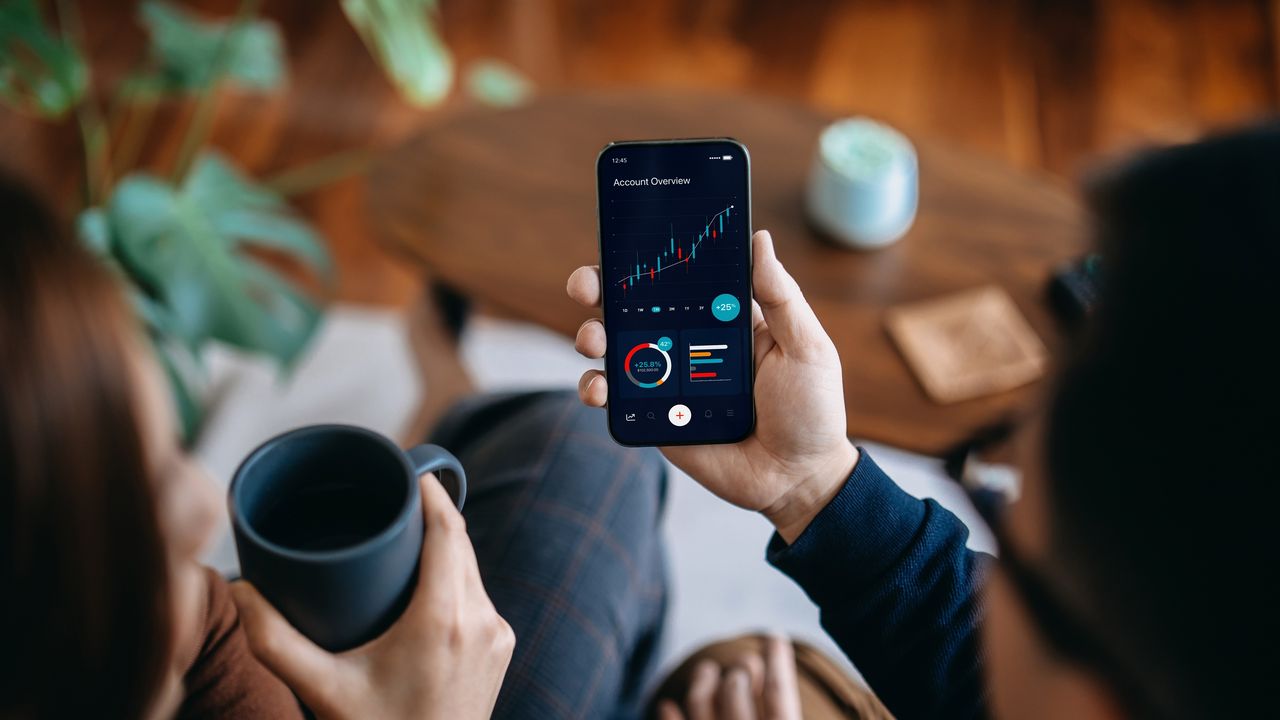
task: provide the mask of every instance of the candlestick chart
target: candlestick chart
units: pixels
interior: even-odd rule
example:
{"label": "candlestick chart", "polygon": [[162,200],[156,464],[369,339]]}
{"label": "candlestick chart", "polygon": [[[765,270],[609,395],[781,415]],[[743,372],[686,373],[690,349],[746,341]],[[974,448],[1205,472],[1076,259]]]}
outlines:
{"label": "candlestick chart", "polygon": [[645,307],[647,303],[697,303],[704,306],[722,291],[745,296],[742,287],[742,266],[748,255],[742,250],[745,241],[744,216],[735,197],[679,197],[619,200],[611,201],[608,208],[610,236],[605,244],[609,250],[605,258],[605,282],[611,286],[610,298],[617,304]]}

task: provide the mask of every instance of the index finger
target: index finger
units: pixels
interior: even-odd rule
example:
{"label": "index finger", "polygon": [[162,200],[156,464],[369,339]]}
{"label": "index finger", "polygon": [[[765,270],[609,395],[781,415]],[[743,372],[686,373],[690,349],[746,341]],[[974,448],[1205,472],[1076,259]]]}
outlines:
{"label": "index finger", "polygon": [[570,275],[566,287],[567,293],[573,300],[586,307],[598,307],[601,303],[601,279],[599,266],[580,266]]}
{"label": "index finger", "polygon": [[790,640],[782,636],[772,635],[766,641],[765,675],[763,699],[765,716],[771,720],[801,720],[801,711],[794,651]]}
{"label": "index finger", "polygon": [[461,541],[466,542],[465,521],[447,492],[433,473],[426,473],[419,480],[421,490],[424,525],[424,539],[420,562],[419,585],[441,586],[441,576],[451,577],[458,574],[460,558],[455,546]]}
{"label": "index finger", "polygon": [[265,666],[293,690],[311,708],[323,713],[333,707],[333,699],[342,695],[339,687],[344,678],[338,657],[323,650],[299,632],[248,582],[241,580],[230,584],[230,590],[250,651]]}

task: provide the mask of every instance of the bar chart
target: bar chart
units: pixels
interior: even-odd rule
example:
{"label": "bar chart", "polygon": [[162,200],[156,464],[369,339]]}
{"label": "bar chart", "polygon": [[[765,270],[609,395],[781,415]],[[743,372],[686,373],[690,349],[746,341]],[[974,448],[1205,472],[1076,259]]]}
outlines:
{"label": "bar chart", "polygon": [[728,349],[728,344],[720,344],[689,345],[689,374],[690,382],[725,382],[731,379],[722,376],[718,371],[724,362],[724,354]]}
{"label": "bar chart", "polygon": [[680,335],[683,365],[682,393],[688,396],[728,395],[741,392],[746,368],[743,350],[746,330],[735,327],[706,327],[685,329]]}

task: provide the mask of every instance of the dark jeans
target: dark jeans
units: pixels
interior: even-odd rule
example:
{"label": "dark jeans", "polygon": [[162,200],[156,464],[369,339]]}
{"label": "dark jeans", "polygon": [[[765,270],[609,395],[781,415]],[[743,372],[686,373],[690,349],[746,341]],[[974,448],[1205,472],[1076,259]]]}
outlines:
{"label": "dark jeans", "polygon": [[627,718],[640,716],[644,687],[655,667],[666,598],[664,558],[658,526],[666,486],[665,465],[656,451],[623,448],[609,439],[602,411],[583,407],[571,391],[480,396],[462,401],[450,411],[430,440],[454,451],[467,469],[470,488],[464,512],[484,583],[499,612],[513,627],[518,642],[497,703],[494,718]]}

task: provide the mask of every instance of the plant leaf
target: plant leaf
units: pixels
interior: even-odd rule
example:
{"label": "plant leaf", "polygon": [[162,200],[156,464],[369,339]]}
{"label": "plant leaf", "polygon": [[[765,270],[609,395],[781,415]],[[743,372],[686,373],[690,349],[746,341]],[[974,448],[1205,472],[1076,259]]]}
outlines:
{"label": "plant leaf", "polygon": [[191,360],[198,357],[182,351],[168,342],[162,337],[153,337],[152,345],[169,381],[172,397],[181,428],[182,436],[186,444],[190,444],[197,435],[203,416],[202,408],[190,386],[191,380],[183,369],[182,359]]}
{"label": "plant leaf", "polygon": [[470,66],[467,73],[465,84],[468,93],[481,102],[498,107],[513,107],[524,103],[531,97],[533,90],[532,83],[512,67],[500,61],[490,59],[477,62]]}
{"label": "plant leaf", "polygon": [[193,92],[209,88],[224,75],[247,87],[259,90],[270,90],[280,86],[284,76],[283,41],[278,27],[269,20],[253,19],[238,23],[203,19],[185,10],[157,0],[145,0],[140,7],[140,20],[149,32],[152,58],[156,66],[153,74],[129,79],[130,87],[153,92],[164,90]]}
{"label": "plant leaf", "polygon": [[296,360],[319,325],[321,314],[319,308],[280,276],[263,265],[249,264],[244,267],[249,292],[268,312],[272,317],[279,318],[281,324],[305,328],[305,333],[284,334],[271,339],[278,345],[273,354],[288,366]]}
{"label": "plant leaf", "polygon": [[[77,220],[78,235],[82,243],[92,251],[121,282],[134,313],[143,323],[152,335],[184,340],[169,308],[146,293],[129,275],[116,256],[111,239],[111,230],[106,210],[94,206],[81,212]],[[187,345],[192,354],[198,351],[198,346]]]}
{"label": "plant leaf", "polygon": [[298,356],[318,325],[319,309],[280,275],[243,249],[247,243],[267,244],[293,254],[309,252],[308,264],[328,266],[328,257],[314,233],[292,214],[278,197],[241,176],[222,158],[208,153],[198,158],[182,187],[177,189],[154,177],[139,173],[124,177],[107,206],[107,218],[115,254],[144,295],[157,301],[166,312],[149,323],[193,349],[213,338],[244,349],[266,353],[287,366]]}
{"label": "plant leaf", "polygon": [[451,88],[454,70],[452,57],[436,29],[434,19],[436,4],[433,0],[342,0],[342,8],[368,48],[408,101],[419,106],[434,105],[444,98]]}
{"label": "plant leaf", "polygon": [[176,413],[179,419],[184,440],[191,441],[198,430],[203,414],[195,392],[191,390],[192,374],[203,369],[199,344],[190,342],[184,335],[168,307],[150,296],[131,279],[113,254],[107,215],[103,208],[90,208],[81,212],[77,221],[78,234],[82,242],[93,251],[120,280],[134,313],[145,325],[153,349],[167,376]]}
{"label": "plant leaf", "polygon": [[112,261],[109,228],[105,212],[100,208],[95,207],[83,210],[79,215],[76,222],[78,236],[83,244],[87,247],[98,257]]}
{"label": "plant leaf", "polygon": [[79,103],[86,93],[89,82],[89,70],[80,52],[69,42],[51,32],[42,19],[35,0],[2,0],[0,4],[0,99],[20,110],[51,118],[61,117]]}
{"label": "plant leaf", "polygon": [[190,199],[206,209],[219,236],[231,239],[235,242],[272,249],[294,256],[312,270],[327,276],[331,269],[328,253],[315,232],[305,223],[293,216],[287,205],[278,194],[245,178],[217,154],[207,153],[193,167],[184,185]]}

